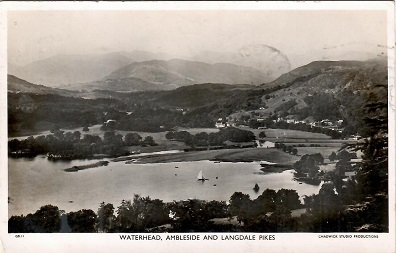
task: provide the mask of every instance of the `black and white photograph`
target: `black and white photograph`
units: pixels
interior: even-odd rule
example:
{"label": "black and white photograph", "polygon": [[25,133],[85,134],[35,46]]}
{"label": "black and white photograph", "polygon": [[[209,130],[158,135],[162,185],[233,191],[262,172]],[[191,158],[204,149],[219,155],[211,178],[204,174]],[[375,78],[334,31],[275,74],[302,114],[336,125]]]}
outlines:
{"label": "black and white photograph", "polygon": [[[158,252],[166,249],[173,252],[233,252],[232,245],[240,248],[239,252],[279,252],[271,247],[284,245],[283,252],[303,252],[292,245],[299,235],[312,240],[295,242],[307,252],[329,252],[332,244],[347,245],[348,252],[394,252],[394,115],[393,87],[394,81],[394,1],[384,1],[361,8],[357,2],[349,4],[309,2],[279,5],[260,3],[241,4],[211,3],[169,3],[171,7],[157,3],[118,4],[118,9],[92,2],[92,8],[70,8],[78,4],[41,6],[7,5],[1,16],[5,46],[2,73],[2,134],[3,156],[1,177],[2,211],[2,244],[6,246],[4,236],[13,240],[10,252],[23,252],[22,244],[37,236],[59,239],[76,236],[115,240],[126,248],[141,243],[135,250],[141,253],[143,245],[151,244]],[[53,252],[56,247],[47,245],[41,252]],[[173,248],[168,245],[179,242],[184,248]],[[74,246],[86,253],[87,248]],[[95,252],[106,252],[103,247]]]}

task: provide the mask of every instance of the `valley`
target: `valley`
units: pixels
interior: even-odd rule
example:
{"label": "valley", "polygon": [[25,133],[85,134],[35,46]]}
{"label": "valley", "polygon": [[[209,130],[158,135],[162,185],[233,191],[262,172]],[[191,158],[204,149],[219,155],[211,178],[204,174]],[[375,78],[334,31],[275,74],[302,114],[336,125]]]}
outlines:
{"label": "valley", "polygon": [[[367,114],[366,102],[381,104],[387,93],[387,75],[386,62],[379,60],[360,61],[314,62],[290,71],[271,81],[258,69],[226,63],[207,63],[167,58],[128,63],[107,72],[103,69],[102,74],[91,80],[88,75],[83,78],[65,83],[54,82],[47,86],[35,84],[13,75],[8,75],[8,141],[10,193],[9,208],[12,219],[31,213],[42,205],[52,204],[68,212],[77,212],[81,209],[95,210],[102,202],[125,205],[124,200],[134,195],[135,201],[152,201],[139,196],[158,198],[162,209],[174,212],[197,201],[202,205],[216,205],[216,214],[204,216],[220,219],[231,214],[244,222],[246,226],[232,225],[232,229],[238,231],[258,231],[255,225],[262,213],[270,215],[280,207],[294,212],[293,218],[283,215],[281,219],[303,223],[304,217],[315,217],[319,198],[327,198],[335,188],[339,194],[337,198],[353,209],[356,203],[348,189],[361,189],[356,185],[363,163],[363,147],[358,151],[353,149],[366,143],[375,131],[366,121],[366,116],[385,117],[388,111],[378,109]],[[269,204],[269,194],[285,194],[291,202]],[[167,217],[158,224],[168,224],[168,231],[178,231],[177,222]],[[252,207],[248,210],[236,203],[235,198],[241,198]],[[197,183],[196,175],[203,173],[209,180]],[[224,224],[213,229],[230,229]],[[154,227],[146,226],[138,231],[145,231]],[[342,214],[351,219],[348,209]],[[40,195],[41,203],[35,203],[35,198]],[[81,192],[89,192],[89,200]],[[311,231],[305,224],[303,231]],[[299,229],[290,225],[291,230]]]}

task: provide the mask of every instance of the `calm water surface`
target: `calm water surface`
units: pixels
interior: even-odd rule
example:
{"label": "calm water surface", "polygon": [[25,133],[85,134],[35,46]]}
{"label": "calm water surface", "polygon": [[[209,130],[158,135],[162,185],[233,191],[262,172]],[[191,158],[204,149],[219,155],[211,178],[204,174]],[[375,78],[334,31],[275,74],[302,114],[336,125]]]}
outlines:
{"label": "calm water surface", "polygon": [[[300,184],[293,180],[292,171],[285,171],[281,173],[260,174],[260,163],[215,163],[211,161],[186,162],[151,164],[126,164],[122,162],[111,162],[108,166],[89,169],[76,172],[64,172],[63,169],[78,165],[94,163],[99,160],[87,160],[52,162],[42,156],[31,159],[22,158],[18,159],[9,158],[9,216],[33,213],[43,205],[52,204],[67,212],[83,209],[91,209],[96,212],[101,202],[112,203],[115,207],[119,206],[123,199],[130,200],[136,194],[161,199],[166,202],[191,198],[207,200],[222,200],[227,201],[234,192],[239,191],[250,195],[253,200],[267,188],[278,190],[284,188],[297,190],[300,196],[319,193],[319,186]],[[197,175],[201,169],[208,181],[203,182],[197,181]],[[257,182],[261,190],[257,194],[252,189]]]}

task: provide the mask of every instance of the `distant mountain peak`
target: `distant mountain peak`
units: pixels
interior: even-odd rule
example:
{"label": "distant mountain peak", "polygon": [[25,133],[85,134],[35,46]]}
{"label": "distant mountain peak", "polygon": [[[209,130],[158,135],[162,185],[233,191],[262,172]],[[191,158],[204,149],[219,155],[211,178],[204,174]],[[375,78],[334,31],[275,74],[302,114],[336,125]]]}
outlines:
{"label": "distant mountain peak", "polygon": [[217,83],[240,84],[259,84],[267,80],[266,76],[258,70],[251,68],[228,63],[217,63],[213,64],[175,58],[168,60],[153,60],[141,62],[135,62],[122,67],[102,79],[102,80],[113,79],[137,78],[152,83],[166,85],[171,85],[174,87],[184,86],[199,83]]}

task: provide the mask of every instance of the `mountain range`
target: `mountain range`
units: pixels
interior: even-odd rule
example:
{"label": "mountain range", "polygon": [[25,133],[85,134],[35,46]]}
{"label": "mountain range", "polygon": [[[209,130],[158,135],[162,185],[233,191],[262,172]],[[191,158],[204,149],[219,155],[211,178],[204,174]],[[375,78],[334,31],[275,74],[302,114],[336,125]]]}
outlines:
{"label": "mountain range", "polygon": [[69,55],[58,55],[46,59],[35,61],[29,64],[22,66],[18,66],[11,63],[8,64],[8,74],[14,75],[27,81],[52,87],[60,87],[66,84],[71,84],[97,81],[110,74],[120,68],[135,61],[145,61],[155,59],[168,59],[169,57],[164,54],[159,54],[143,51],[134,51],[130,52],[119,52],[104,54]]}
{"label": "mountain range", "polygon": [[182,86],[200,83],[252,84],[257,85],[274,81],[280,76],[287,73],[294,67],[308,64],[315,59],[326,61],[335,60],[348,60],[352,59],[362,61],[379,56],[386,57],[385,47],[379,45],[370,53],[365,51],[367,45],[354,44],[350,45],[327,46],[320,50],[313,51],[309,54],[295,55],[286,55],[276,48],[262,44],[245,46],[234,52],[221,52],[203,51],[191,56],[177,58],[169,54],[135,50],[100,54],[68,55],[59,55],[29,63],[23,66],[16,65],[11,62],[8,63],[8,73],[29,82],[57,88],[62,88],[74,90],[91,90],[98,89],[118,91],[163,90],[173,89]]}
{"label": "mountain range", "polygon": [[158,54],[141,51],[134,51],[132,52],[123,52],[100,55],[71,55],[55,56],[47,59],[34,62],[22,67],[10,64],[8,73],[30,82],[45,85],[51,87],[62,88],[74,90],[88,90],[99,89],[119,91],[162,90],[167,90],[191,84],[212,82],[217,83],[240,84],[253,84],[257,85],[270,80],[265,74],[258,70],[250,67],[239,66],[231,63],[208,63],[178,59],[169,59],[170,57],[164,54]]}

